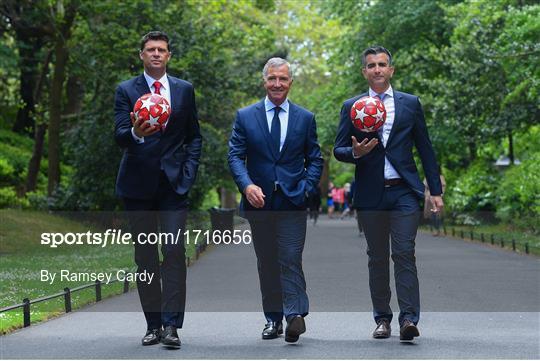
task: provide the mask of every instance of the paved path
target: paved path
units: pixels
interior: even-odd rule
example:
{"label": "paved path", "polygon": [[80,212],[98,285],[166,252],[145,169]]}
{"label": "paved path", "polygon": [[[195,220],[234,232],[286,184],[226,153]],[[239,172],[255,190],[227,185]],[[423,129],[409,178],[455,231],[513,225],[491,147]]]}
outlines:
{"label": "paved path", "polygon": [[[540,259],[478,244],[449,238],[435,238],[423,233],[417,239],[417,254],[423,311],[419,325],[422,336],[413,344],[399,344],[397,322],[393,322],[393,336],[386,340],[374,340],[369,337],[373,328],[367,278],[367,262],[364,238],[358,236],[353,220],[329,220],[323,218],[316,227],[309,225],[304,264],[311,304],[311,313],[306,320],[308,331],[295,346],[286,344],[283,339],[264,341],[259,338],[264,319],[261,313],[254,252],[251,246],[217,246],[210,249],[188,272],[188,314],[181,334],[182,350],[170,351],[159,346],[141,347],[139,342],[145,327],[136,292],[109,299],[80,311],[0,337],[1,359],[25,358],[56,359],[163,359],[168,358],[211,359],[362,359],[463,359],[540,359]],[[394,312],[398,309],[393,299]]]}

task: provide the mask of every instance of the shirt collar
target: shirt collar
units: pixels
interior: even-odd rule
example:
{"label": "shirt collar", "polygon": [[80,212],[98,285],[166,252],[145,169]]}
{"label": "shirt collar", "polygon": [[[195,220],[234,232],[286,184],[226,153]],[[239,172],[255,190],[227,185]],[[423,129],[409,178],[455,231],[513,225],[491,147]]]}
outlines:
{"label": "shirt collar", "polygon": [[[393,90],[391,84],[386,91],[383,93],[387,95],[385,96],[393,97]],[[369,91],[369,96],[374,97],[379,95],[379,93],[376,93],[370,86]]]}
{"label": "shirt collar", "polygon": [[[277,106],[271,102],[268,97],[269,96],[266,96],[264,101],[265,107],[265,109],[267,112],[275,108]],[[282,110],[283,111],[287,113],[289,110],[289,103],[288,98],[279,106]]]}
{"label": "shirt collar", "polygon": [[160,82],[162,86],[162,89],[167,89],[169,88],[169,84],[167,75],[166,73],[159,79],[155,79],[153,78],[145,72],[144,71],[144,76],[149,88],[152,89],[152,87],[154,83],[156,80]]}

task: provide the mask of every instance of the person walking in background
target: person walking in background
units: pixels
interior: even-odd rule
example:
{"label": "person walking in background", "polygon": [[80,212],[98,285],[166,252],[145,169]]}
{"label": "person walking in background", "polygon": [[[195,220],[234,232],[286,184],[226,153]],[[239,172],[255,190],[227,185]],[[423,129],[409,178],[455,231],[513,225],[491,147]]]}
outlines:
{"label": "person walking in background", "polygon": [[286,60],[272,57],[263,68],[263,78],[267,96],[260,101],[238,111],[229,143],[228,163],[234,180],[242,194],[240,210],[250,223],[257,260],[263,307],[266,323],[262,332],[262,339],[272,339],[283,333],[282,318],[286,318],[285,342],[296,342],[306,329],[304,319],[310,310],[302,264],[302,255],[305,241],[307,221],[306,203],[309,196],[315,192],[319,183],[323,166],[323,160],[317,138],[315,115],[288,100],[287,96],[293,81],[292,69]]}
{"label": "person walking in background", "polygon": [[343,210],[344,194],[344,189],[341,187],[334,187],[332,190],[332,196],[334,208],[334,214],[335,212],[338,217],[340,212]]}
{"label": "person walking in background", "polygon": [[[390,305],[391,295],[389,281],[390,236],[395,281],[399,308],[400,340],[410,341],[419,336],[420,300],[415,254],[415,241],[419,220],[419,202],[424,199],[424,188],[417,171],[412,149],[414,144],[418,151],[431,192],[431,201],[435,210],[441,211],[443,206],[442,189],[435,154],[429,138],[421,104],[416,96],[394,90],[390,83],[394,70],[391,53],[381,45],[366,49],[362,54],[362,73],[369,85],[368,91],[344,102],[341,112],[341,117],[334,148],[334,156],[341,161],[355,164],[355,177],[354,204],[360,216],[367,243],[369,283],[376,327],[373,333],[373,338],[388,338],[391,334],[391,322],[393,315]],[[368,95],[372,97],[379,97],[384,104],[387,112],[386,120],[379,132],[369,133],[362,132],[353,126],[350,116],[351,109],[356,100]]]}
{"label": "person walking in background", "polygon": [[334,184],[331,182],[329,182],[327,194],[327,212],[328,216],[330,219],[333,218],[334,208],[333,194],[334,190]]}
{"label": "person walking in background", "polygon": [[[167,75],[166,67],[171,55],[168,36],[164,32],[152,31],[142,38],[139,56],[143,63],[144,73],[120,84],[116,90],[115,105],[115,140],[124,152],[119,168],[115,192],[122,199],[130,221],[133,235],[160,231],[174,234],[185,229],[188,205],[188,192],[194,183],[201,155],[202,139],[199,129],[194,88],[189,82]],[[157,244],[135,243],[135,259],[138,273],[146,272],[155,275],[150,283],[138,281],[137,286],[140,300],[147,324],[147,331],[141,342],[145,346],[161,342],[168,347],[179,348],[181,343],[176,330],[183,326],[186,291],[186,277],[185,250],[183,242],[168,243],[161,246],[163,257],[161,263]],[[168,100],[172,110],[164,130],[137,119],[132,111],[138,98],[147,93],[159,94]]]}
{"label": "person walking in background", "polygon": [[350,183],[346,183],[343,188],[344,192],[344,198],[343,209],[344,207],[341,217],[341,220],[350,215],[352,215],[351,210],[351,203],[352,205],[351,198],[351,185]]}
{"label": "person walking in background", "polygon": [[[431,196],[427,179],[424,179],[424,184],[425,188],[424,195],[425,193],[424,206],[424,218],[429,220],[433,231],[432,234],[434,236],[440,236],[440,229],[442,225],[444,213],[443,210],[438,210],[434,205],[431,200]],[[441,195],[445,193],[446,186],[446,182],[444,177],[442,173],[441,167],[439,167],[440,180],[442,187],[442,193]]]}

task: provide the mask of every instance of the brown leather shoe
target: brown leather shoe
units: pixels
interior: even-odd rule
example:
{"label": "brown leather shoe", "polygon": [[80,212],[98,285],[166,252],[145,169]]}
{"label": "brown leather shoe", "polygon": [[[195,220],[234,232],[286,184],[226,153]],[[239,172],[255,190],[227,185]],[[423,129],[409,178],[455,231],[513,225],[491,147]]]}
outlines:
{"label": "brown leather shoe", "polygon": [[400,330],[400,341],[412,341],[414,337],[416,337],[420,336],[418,328],[414,324],[413,322],[407,319],[405,319],[402,324]]}
{"label": "brown leather shoe", "polygon": [[388,319],[382,318],[377,321],[377,326],[372,335],[374,339],[378,339],[389,338],[391,334],[391,329],[390,322]]}

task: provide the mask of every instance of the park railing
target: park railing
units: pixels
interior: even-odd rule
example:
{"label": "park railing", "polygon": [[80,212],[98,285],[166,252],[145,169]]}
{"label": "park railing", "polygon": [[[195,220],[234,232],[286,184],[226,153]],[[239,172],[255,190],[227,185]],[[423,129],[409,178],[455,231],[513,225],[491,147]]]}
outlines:
{"label": "park railing", "polygon": [[[120,281],[116,278],[104,284],[100,280],[93,283],[81,285],[73,288],[65,287],[62,292],[30,300],[29,298],[24,298],[21,303],[5,307],[0,309],[0,314],[6,312],[22,308],[23,312],[23,327],[27,327],[31,325],[31,305],[40,303],[62,297],[64,298],[64,310],[66,314],[72,311],[72,294],[76,292],[91,288],[94,288],[95,292],[95,302],[98,302],[102,300],[102,286],[119,282],[123,282],[123,293],[127,293],[130,287],[130,283],[128,280]],[[196,245],[194,256],[197,261],[200,256],[207,248],[206,244],[201,244]],[[189,267],[192,263],[191,257],[186,257],[186,266]]]}
{"label": "park railing", "polygon": [[[502,248],[510,249],[515,252],[521,252],[527,254],[540,254],[540,247],[537,246],[527,241],[516,241],[516,239],[512,237],[507,237],[491,233],[475,231],[473,228],[469,229],[464,229],[459,226],[452,225],[452,226],[443,225],[442,230],[444,235],[450,235],[454,237],[474,241],[501,247]],[[430,230],[434,230],[430,224]],[[468,227],[474,227],[473,225]]]}

